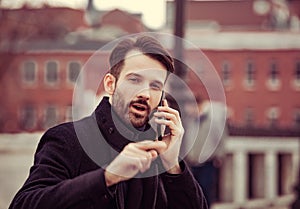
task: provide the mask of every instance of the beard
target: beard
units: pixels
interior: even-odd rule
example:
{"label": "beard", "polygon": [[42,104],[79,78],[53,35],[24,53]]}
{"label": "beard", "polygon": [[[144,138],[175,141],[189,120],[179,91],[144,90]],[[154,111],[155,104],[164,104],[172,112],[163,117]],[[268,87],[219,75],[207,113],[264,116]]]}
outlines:
{"label": "beard", "polygon": [[126,102],[124,98],[121,94],[116,91],[115,92],[112,97],[112,106],[114,110],[117,114],[124,122],[130,126],[131,125],[136,128],[138,128],[142,127],[148,123],[149,119],[150,111],[151,109],[149,105],[145,99],[139,99],[131,100],[130,102]]}

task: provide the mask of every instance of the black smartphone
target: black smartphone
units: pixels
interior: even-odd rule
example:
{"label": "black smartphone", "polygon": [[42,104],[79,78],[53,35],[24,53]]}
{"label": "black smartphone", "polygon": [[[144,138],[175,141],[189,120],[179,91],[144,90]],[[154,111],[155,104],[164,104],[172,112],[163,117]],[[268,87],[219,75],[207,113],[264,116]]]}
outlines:
{"label": "black smartphone", "polygon": [[[161,141],[162,139],[162,125],[161,124],[157,124],[157,130],[158,140]],[[160,101],[158,106],[163,106],[163,102],[165,95],[164,96],[164,91],[162,91],[162,93]]]}

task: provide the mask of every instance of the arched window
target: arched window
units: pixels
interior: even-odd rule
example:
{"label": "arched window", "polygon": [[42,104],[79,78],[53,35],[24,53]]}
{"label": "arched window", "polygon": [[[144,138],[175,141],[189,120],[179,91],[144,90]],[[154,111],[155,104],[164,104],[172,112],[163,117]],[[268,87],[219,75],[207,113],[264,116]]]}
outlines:
{"label": "arched window", "polygon": [[32,61],[26,61],[23,63],[22,72],[22,79],[23,83],[28,84],[32,84],[36,83],[37,78],[36,74],[37,70],[36,67],[36,63]]}
{"label": "arched window", "polygon": [[47,84],[52,85],[57,84],[58,82],[59,77],[58,72],[58,63],[55,61],[49,61],[46,63],[45,76],[45,80]]}
{"label": "arched window", "polygon": [[69,63],[67,73],[67,79],[69,83],[75,83],[79,75],[81,67],[81,64],[79,62],[73,61]]}

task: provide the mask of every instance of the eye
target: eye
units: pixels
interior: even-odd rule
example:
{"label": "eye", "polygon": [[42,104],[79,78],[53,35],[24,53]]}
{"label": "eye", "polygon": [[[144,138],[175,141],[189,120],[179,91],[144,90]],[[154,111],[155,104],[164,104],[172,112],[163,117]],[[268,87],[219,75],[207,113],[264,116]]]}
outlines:
{"label": "eye", "polygon": [[135,76],[131,76],[127,79],[132,83],[138,83],[142,80],[141,79]]}
{"label": "eye", "polygon": [[151,89],[160,91],[161,89],[162,91],[162,85],[161,85],[158,83],[151,83],[150,85]]}

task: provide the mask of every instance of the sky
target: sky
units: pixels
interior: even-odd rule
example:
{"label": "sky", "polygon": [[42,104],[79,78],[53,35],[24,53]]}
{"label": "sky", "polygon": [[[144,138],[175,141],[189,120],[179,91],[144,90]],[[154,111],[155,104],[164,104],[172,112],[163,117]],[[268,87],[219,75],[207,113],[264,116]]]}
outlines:
{"label": "sky", "polygon": [[[165,22],[165,18],[166,0],[150,0],[152,1],[146,0],[94,0],[94,4],[97,9],[112,9],[117,8],[129,11],[130,12],[138,12],[143,14],[143,21],[145,25],[151,28],[156,29],[160,28]],[[14,8],[20,7],[25,3],[34,6],[39,7],[46,3],[53,6],[65,6],[73,8],[80,8],[82,9],[86,7],[88,0],[0,0],[1,7]]]}

